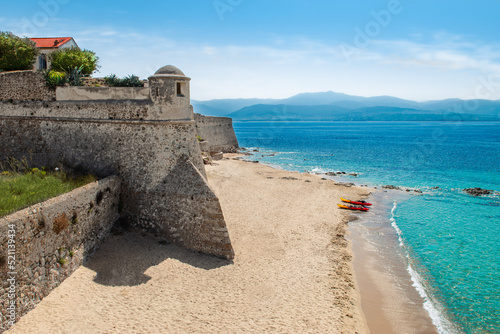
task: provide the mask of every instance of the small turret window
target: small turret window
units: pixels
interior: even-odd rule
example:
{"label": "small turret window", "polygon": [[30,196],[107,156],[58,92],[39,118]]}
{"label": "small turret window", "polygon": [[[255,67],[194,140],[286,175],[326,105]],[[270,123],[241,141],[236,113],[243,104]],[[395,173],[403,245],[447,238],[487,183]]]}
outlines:
{"label": "small turret window", "polygon": [[176,86],[177,92],[177,96],[183,97],[184,96],[182,86],[183,86],[181,82],[177,82]]}

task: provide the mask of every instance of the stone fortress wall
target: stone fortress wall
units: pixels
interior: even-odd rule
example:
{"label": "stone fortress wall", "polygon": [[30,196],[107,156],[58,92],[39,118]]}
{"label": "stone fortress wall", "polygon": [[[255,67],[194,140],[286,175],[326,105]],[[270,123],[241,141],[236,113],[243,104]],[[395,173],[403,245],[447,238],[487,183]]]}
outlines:
{"label": "stone fortress wall", "polygon": [[202,150],[205,151],[215,152],[234,153],[239,149],[237,138],[235,134],[231,118],[225,117],[215,117],[205,116],[195,113],[194,118],[196,122],[196,127],[198,135],[205,141],[202,145]]}
{"label": "stone fortress wall", "polygon": [[33,308],[56,287],[76,270],[96,249],[109,234],[112,227],[119,217],[118,210],[120,194],[120,177],[112,176],[74,190],[68,193],[19,211],[0,220],[0,264],[3,268],[0,272],[3,288],[0,294],[0,332],[7,329],[18,318]]}
{"label": "stone fortress wall", "polygon": [[[35,72],[0,73],[0,161],[12,157],[19,159],[29,156],[33,163],[39,166],[54,166],[60,164],[88,172],[103,178],[114,175],[120,176],[120,221],[133,228],[153,233],[167,241],[172,242],[189,249],[232,260],[234,253],[218,198],[207,183],[205,171],[198,141],[196,124],[189,96],[189,79],[178,69],[173,66],[165,66],[149,78],[149,95],[145,98],[144,88],[127,94],[128,87],[118,93],[106,94],[106,87],[84,88],[79,92],[72,89],[72,95],[58,94],[54,91],[44,92],[44,77]],[[11,221],[9,217],[0,219],[0,232]],[[1,263],[0,272],[4,278],[8,271],[6,263]],[[39,253],[51,252],[52,242],[47,242],[49,249],[38,249]],[[31,238],[24,238],[24,232],[19,236],[22,243],[30,243]],[[213,122],[205,122],[203,129],[216,127]],[[13,84],[15,75],[23,83]],[[228,132],[228,123],[224,120],[224,132]],[[215,143],[224,143],[211,136]]]}
{"label": "stone fortress wall", "polygon": [[55,99],[55,91],[49,88],[46,84],[43,72],[31,71],[14,71],[12,72],[4,72],[0,73],[0,101],[10,101],[14,100],[21,101],[51,101]]}

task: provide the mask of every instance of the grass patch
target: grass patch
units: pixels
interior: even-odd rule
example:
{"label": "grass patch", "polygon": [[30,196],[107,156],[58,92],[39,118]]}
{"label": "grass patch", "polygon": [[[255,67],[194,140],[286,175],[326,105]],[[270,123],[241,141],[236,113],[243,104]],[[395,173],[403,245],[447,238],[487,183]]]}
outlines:
{"label": "grass patch", "polygon": [[52,171],[41,170],[37,168],[35,168],[22,172],[14,172],[4,171],[0,173],[0,217],[4,216],[48,199],[70,191],[96,180],[95,176],[89,175],[72,177],[68,177],[66,173],[58,170]]}

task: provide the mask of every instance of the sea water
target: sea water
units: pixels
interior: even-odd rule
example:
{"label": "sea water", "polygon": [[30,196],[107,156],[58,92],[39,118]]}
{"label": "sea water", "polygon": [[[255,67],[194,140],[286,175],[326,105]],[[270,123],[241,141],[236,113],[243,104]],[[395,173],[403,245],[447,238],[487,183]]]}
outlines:
{"label": "sea water", "polygon": [[292,171],[325,173],[333,171],[346,173],[344,180],[379,188],[383,185],[393,185],[402,188],[401,195],[394,195],[385,215],[378,215],[398,233],[400,252],[406,257],[409,272],[416,288],[425,301],[424,305],[439,333],[500,333],[500,197],[496,194],[474,197],[463,192],[465,188],[479,187],[500,192],[500,122],[287,122],[235,122],[234,126],[240,145],[251,150],[258,150],[250,159]]}

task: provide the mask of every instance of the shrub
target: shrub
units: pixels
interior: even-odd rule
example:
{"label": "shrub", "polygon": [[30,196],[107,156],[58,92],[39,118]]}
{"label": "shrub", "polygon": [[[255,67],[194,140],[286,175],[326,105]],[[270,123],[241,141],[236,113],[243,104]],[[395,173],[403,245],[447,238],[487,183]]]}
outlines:
{"label": "shrub", "polygon": [[111,75],[105,77],[104,79],[106,84],[111,87],[142,87],[144,86],[144,82],[140,80],[141,79],[137,76],[133,75],[133,74],[121,79],[116,76],[115,74],[111,74]]}
{"label": "shrub", "polygon": [[84,75],[91,75],[99,68],[98,63],[99,59],[93,51],[89,50],[81,50],[75,47],[58,50],[50,54],[49,58],[51,62],[51,69],[57,71],[70,72],[76,68],[81,68],[81,73]]}
{"label": "shrub", "polygon": [[139,77],[132,74],[132,75],[129,76],[122,79],[122,84],[126,87],[143,87],[144,85],[144,84],[139,78]]}
{"label": "shrub", "polygon": [[39,52],[34,42],[27,38],[21,38],[9,32],[0,32],[0,71],[27,70],[31,70]]}
{"label": "shrub", "polygon": [[111,74],[111,75],[104,77],[105,84],[111,87],[116,87],[118,83],[120,80],[115,74]]}
{"label": "shrub", "polygon": [[52,88],[54,88],[57,86],[62,86],[68,81],[66,73],[57,71],[50,70],[45,72],[44,72],[47,85]]}
{"label": "shrub", "polygon": [[71,69],[68,74],[68,81],[71,86],[82,86],[83,84],[83,79],[85,76],[83,73],[83,65],[79,67]]}

